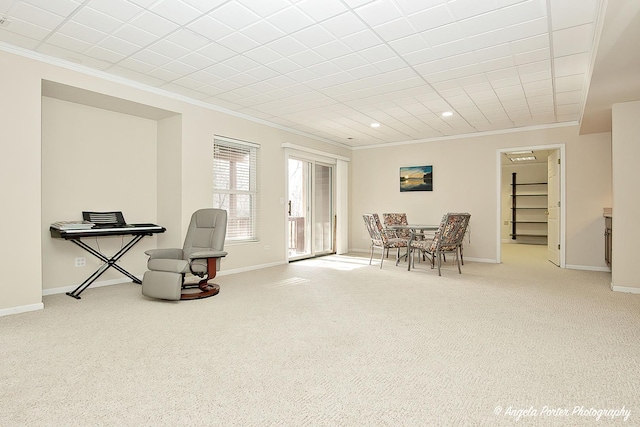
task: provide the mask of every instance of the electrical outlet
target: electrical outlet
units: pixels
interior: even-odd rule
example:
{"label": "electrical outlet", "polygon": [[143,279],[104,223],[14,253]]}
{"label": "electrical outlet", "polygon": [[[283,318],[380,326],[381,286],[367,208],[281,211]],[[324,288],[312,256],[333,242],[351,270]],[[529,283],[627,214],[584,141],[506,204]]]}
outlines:
{"label": "electrical outlet", "polygon": [[86,266],[86,258],[82,257],[78,257],[76,258],[75,259],[75,267],[82,267]]}

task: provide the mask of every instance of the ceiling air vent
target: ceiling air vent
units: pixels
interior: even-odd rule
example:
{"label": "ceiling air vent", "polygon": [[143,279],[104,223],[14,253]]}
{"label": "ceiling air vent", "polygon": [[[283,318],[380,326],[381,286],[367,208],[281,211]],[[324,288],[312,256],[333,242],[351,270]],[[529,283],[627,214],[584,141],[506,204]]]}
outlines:
{"label": "ceiling air vent", "polygon": [[11,22],[8,18],[4,16],[0,16],[0,27],[7,27]]}

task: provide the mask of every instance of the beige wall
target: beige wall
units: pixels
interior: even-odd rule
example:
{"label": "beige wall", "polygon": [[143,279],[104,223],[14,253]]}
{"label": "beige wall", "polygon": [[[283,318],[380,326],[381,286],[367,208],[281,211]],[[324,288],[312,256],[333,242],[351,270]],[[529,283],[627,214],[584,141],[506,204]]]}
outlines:
{"label": "beige wall", "polygon": [[[156,128],[157,146],[153,159],[139,157],[145,177],[148,181],[143,191],[153,193],[153,198],[144,201],[154,209],[135,211],[143,222],[150,216],[167,225],[167,243],[181,243],[191,214],[197,208],[212,206],[212,135],[217,134],[261,144],[258,179],[260,187],[260,241],[256,243],[229,245],[225,248],[229,253],[222,263],[222,271],[247,269],[285,262],[285,211],[280,199],[285,197],[284,141],[350,158],[350,151],[331,144],[325,144],[303,136],[240,118],[131,85],[127,85],[103,78],[93,71],[82,72],[0,51],[0,67],[4,75],[0,82],[0,110],[3,120],[0,193],[6,205],[13,208],[0,211],[1,223],[12,225],[4,231],[0,267],[6,273],[0,284],[0,315],[42,308],[42,243],[52,244],[46,230],[49,219],[41,217],[50,203],[41,191],[41,163],[48,160],[41,157],[42,79],[174,112],[175,116],[151,123],[137,119],[125,119],[127,126]],[[68,252],[60,264],[69,266],[69,275],[75,275],[73,259],[77,254],[71,249],[61,249]],[[48,279],[46,286],[66,285],[70,279],[57,277]],[[105,167],[121,172],[121,162],[110,157]],[[103,201],[104,206],[122,206],[115,198]],[[90,118],[109,117],[111,113],[96,111]],[[68,106],[86,113],[90,108],[78,106]],[[132,250],[133,273],[139,273]],[[136,220],[123,207],[127,220]],[[182,228],[178,239],[177,226]]]}
{"label": "beige wall", "polygon": [[612,110],[612,147],[613,171],[613,205],[612,234],[612,286],[614,290],[640,292],[640,280],[638,276],[638,256],[637,243],[640,238],[640,225],[638,219],[640,215],[640,198],[637,191],[640,186],[640,176],[638,172],[638,160],[640,156],[640,144],[638,140],[640,133],[640,101],[615,104]]}
{"label": "beige wall", "polygon": [[[81,211],[122,211],[129,223],[157,222],[156,154],[157,138],[157,125],[156,121],[50,98],[42,97],[42,217],[41,221],[42,239],[42,288],[46,290],[79,284],[99,267],[100,261],[79,247],[64,240],[51,238],[47,225],[60,220],[81,220]],[[145,250],[157,247],[155,236],[144,239],[118,263],[135,275],[141,275],[145,270],[146,261]],[[130,238],[112,237],[97,239],[85,239],[85,243],[109,256],[114,255]],[[120,279],[123,275],[110,268],[100,277],[100,281]],[[86,257],[86,266],[74,267],[75,257]]]}
{"label": "beige wall", "polygon": [[[471,213],[471,244],[465,244],[465,258],[493,262],[497,259],[498,229],[498,196],[497,185],[500,167],[496,159],[498,149],[564,144],[566,160],[566,266],[581,268],[607,269],[603,257],[603,226],[602,209],[610,199],[611,186],[610,133],[579,136],[575,125],[550,129],[491,135],[354,151],[352,160],[351,217],[351,250],[368,250],[368,240],[361,215],[366,212],[406,212],[411,223],[437,223],[446,211],[467,211]],[[399,167],[417,165],[434,165],[434,192],[399,193]]]}

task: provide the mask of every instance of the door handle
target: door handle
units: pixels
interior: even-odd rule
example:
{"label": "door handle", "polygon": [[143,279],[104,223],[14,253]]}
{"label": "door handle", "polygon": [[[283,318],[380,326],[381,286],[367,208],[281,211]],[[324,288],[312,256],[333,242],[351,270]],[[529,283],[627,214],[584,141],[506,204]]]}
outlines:
{"label": "door handle", "polygon": [[288,202],[288,215],[291,216],[292,207],[292,203],[290,199]]}

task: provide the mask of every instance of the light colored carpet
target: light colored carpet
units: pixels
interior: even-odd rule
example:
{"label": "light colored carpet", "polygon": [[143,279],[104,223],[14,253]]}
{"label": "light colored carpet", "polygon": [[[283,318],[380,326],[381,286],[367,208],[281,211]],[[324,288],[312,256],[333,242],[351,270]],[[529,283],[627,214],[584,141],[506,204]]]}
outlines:
{"label": "light colored carpet", "polygon": [[[449,262],[440,277],[423,262],[410,272],[387,259],[382,270],[369,264],[366,255],[333,256],[217,278],[222,290],[218,296],[200,301],[166,302],[143,298],[139,285],[125,284],[86,290],[79,302],[65,295],[46,296],[44,310],[0,318],[0,426],[371,426],[640,425],[640,296],[611,292],[609,273],[557,269],[544,259],[544,248],[505,244],[502,265],[467,262],[461,276]],[[617,417],[595,410],[630,410]],[[545,413],[545,408],[570,411],[567,415]]]}

